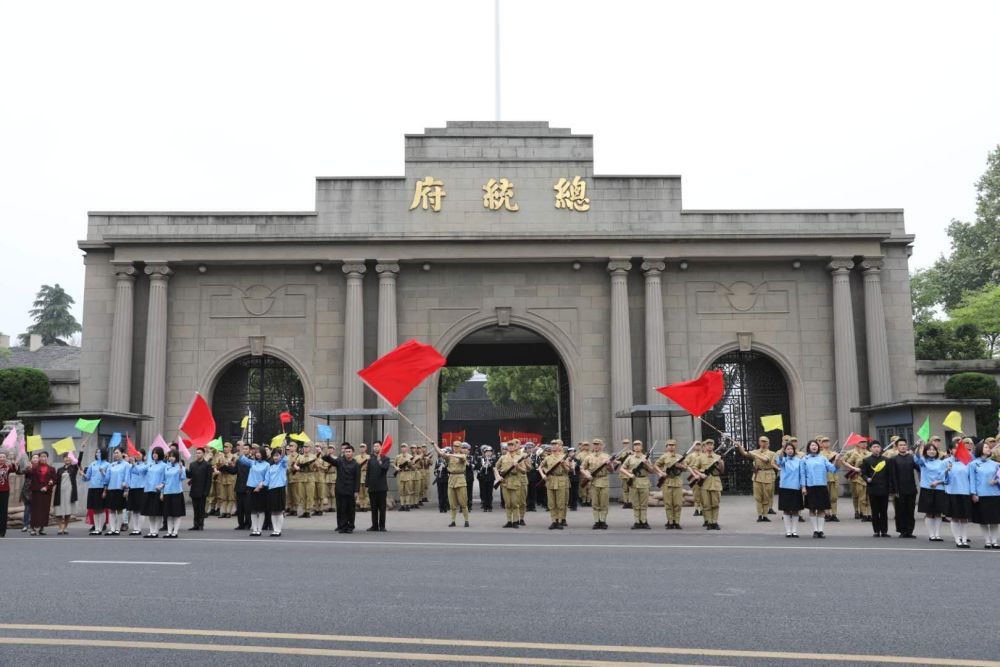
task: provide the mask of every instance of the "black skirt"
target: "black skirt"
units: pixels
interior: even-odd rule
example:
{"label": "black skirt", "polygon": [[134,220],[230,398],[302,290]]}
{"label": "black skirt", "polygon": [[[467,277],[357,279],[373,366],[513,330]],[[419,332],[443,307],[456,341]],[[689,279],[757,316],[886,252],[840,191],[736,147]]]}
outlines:
{"label": "black skirt", "polygon": [[184,496],[183,493],[176,493],[172,494],[163,494],[163,516],[170,517],[181,517],[186,515]]}
{"label": "black skirt", "polygon": [[805,504],[806,508],[812,511],[823,511],[831,509],[831,504],[830,500],[829,489],[827,485],[820,486],[808,486],[805,498]]}
{"label": "black skirt", "polygon": [[105,509],[105,504],[104,499],[102,496],[105,490],[104,488],[90,488],[88,491],[86,508],[89,510],[101,511]]}
{"label": "black skirt", "polygon": [[961,495],[957,495],[948,494],[948,516],[953,519],[970,519],[972,512],[971,496],[966,494]]}
{"label": "black skirt", "polygon": [[125,500],[124,491],[120,489],[115,490],[108,490],[107,495],[104,501],[105,508],[112,511],[119,512],[125,508]]}
{"label": "black skirt", "polygon": [[250,503],[250,511],[253,513],[263,513],[267,508],[267,491],[262,489],[261,491],[257,492],[252,491],[248,494]]}
{"label": "black skirt", "polygon": [[1000,496],[979,496],[978,502],[972,504],[972,519],[975,523],[983,525],[996,524],[1000,524]]}
{"label": "black skirt", "polygon": [[130,512],[142,514],[144,502],[145,494],[144,490],[141,488],[136,489],[130,489],[127,498],[127,507]]}
{"label": "black skirt", "polygon": [[794,513],[801,511],[803,504],[802,494],[800,489],[793,489],[779,488],[779,511]]}
{"label": "black skirt", "polygon": [[948,514],[949,506],[948,496],[944,490],[938,489],[921,488],[918,503],[918,512],[930,515],[943,515]]}
{"label": "black skirt", "polygon": [[[283,512],[286,506],[286,487],[277,487],[279,488],[269,489],[266,491],[267,495],[267,503],[266,508],[272,513],[278,513]],[[263,495],[263,491],[256,495]]]}
{"label": "black skirt", "polygon": [[151,516],[158,517],[163,516],[163,504],[160,499],[160,494],[157,490],[150,492],[145,492],[144,497],[142,513],[143,516]]}

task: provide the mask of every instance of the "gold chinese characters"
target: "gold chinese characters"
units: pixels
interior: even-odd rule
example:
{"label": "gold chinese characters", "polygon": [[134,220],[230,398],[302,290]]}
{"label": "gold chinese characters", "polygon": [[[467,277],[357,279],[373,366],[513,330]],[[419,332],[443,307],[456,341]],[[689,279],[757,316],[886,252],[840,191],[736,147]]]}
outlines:
{"label": "gold chinese characters", "polygon": [[414,194],[409,210],[413,210],[420,206],[424,211],[429,209],[434,212],[438,212],[442,209],[443,199],[446,195],[443,189],[443,182],[440,180],[435,180],[432,176],[428,176],[416,182]]}
{"label": "gold chinese characters", "polygon": [[502,177],[498,180],[491,178],[483,187],[483,207],[492,210],[499,210],[503,208],[508,211],[515,212],[519,210],[519,205],[511,201],[514,195],[514,185],[506,178]]}
{"label": "gold chinese characters", "polygon": [[[590,211],[592,201],[587,195],[587,181],[577,174],[570,180],[561,176],[553,187],[555,208],[578,212]],[[512,181],[505,177],[489,179],[482,187],[483,194],[482,198],[483,208],[492,211],[506,210],[512,213],[520,210],[519,204],[514,201],[515,187]],[[429,175],[415,182],[413,197],[409,208],[410,212],[418,208],[426,211],[441,212],[443,205],[443,199],[446,195],[442,180]]]}
{"label": "gold chinese characters", "polygon": [[587,186],[586,181],[578,175],[571,181],[561,177],[554,187],[555,193],[555,208],[560,209],[564,208],[569,210],[583,212],[590,209],[590,198],[586,196],[586,192]]}

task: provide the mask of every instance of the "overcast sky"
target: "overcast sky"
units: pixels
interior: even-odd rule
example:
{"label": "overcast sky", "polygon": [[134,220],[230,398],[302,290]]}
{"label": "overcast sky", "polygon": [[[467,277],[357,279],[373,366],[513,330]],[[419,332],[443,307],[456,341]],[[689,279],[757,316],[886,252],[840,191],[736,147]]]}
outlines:
{"label": "overcast sky", "polygon": [[[76,241],[84,237],[88,210],[312,210],[316,175],[402,175],[404,134],[458,120],[494,119],[493,1],[427,2],[301,2],[41,3],[0,0],[0,332],[23,333],[34,294],[42,283],[60,283],[82,304],[84,271]],[[975,182],[983,171],[987,153],[1000,142],[1000,94],[997,46],[999,2],[611,2],[502,0],[502,115],[504,120],[541,120],[595,136],[596,173],[682,174],[685,208],[905,208],[907,230],[917,235],[911,267],[924,267],[948,247],[944,228],[951,218],[973,219]]]}

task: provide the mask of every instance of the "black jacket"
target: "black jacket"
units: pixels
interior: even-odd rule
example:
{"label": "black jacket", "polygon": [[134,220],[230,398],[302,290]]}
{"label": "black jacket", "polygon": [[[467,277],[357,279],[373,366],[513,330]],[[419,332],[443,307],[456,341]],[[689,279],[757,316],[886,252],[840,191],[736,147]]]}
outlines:
{"label": "black jacket", "polygon": [[328,463],[336,467],[338,472],[334,490],[336,495],[351,495],[359,493],[360,487],[360,466],[354,458],[349,461],[345,458],[341,457],[333,457],[325,454],[322,459]]}
{"label": "black jacket", "polygon": [[919,492],[914,473],[917,468],[912,454],[908,453],[904,455],[900,454],[893,458],[888,460],[887,468],[889,468],[890,474],[890,493],[901,495],[915,495]]}
{"label": "black jacket", "polygon": [[211,490],[213,469],[212,464],[207,461],[203,460],[201,461],[194,461],[189,464],[187,472],[191,498],[202,498],[207,496]]}
{"label": "black jacket", "polygon": [[390,465],[390,461],[388,457],[382,457],[372,456],[367,463],[367,487],[370,492],[388,492],[388,487],[387,477]]}
{"label": "black jacket", "polygon": [[[883,457],[870,456],[864,459],[860,467],[862,476],[867,482],[867,493],[871,496],[888,496],[890,492],[891,461],[887,460]],[[880,462],[884,462],[885,464],[880,471],[876,472],[875,468]]]}
{"label": "black jacket", "polygon": [[62,471],[67,470],[71,483],[71,503],[75,503],[78,499],[77,480],[79,466],[74,464],[70,464],[59,469],[56,475],[56,482],[53,494],[54,499],[53,504],[58,507],[61,502],[61,491]]}
{"label": "black jacket", "polygon": [[236,480],[235,493],[248,493],[249,491],[246,486],[250,470],[250,466],[239,462],[239,459],[234,459],[233,464],[221,466],[221,470],[226,473],[236,475]]}

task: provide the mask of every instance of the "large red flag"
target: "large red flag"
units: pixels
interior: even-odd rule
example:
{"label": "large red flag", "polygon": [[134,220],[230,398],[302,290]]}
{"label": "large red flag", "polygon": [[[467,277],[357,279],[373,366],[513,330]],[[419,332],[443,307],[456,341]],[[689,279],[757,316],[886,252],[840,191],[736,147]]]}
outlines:
{"label": "large red flag", "polygon": [[410,340],[380,358],[366,368],[358,372],[362,380],[378,394],[396,408],[406,398],[408,394],[428,376],[446,364],[446,359],[431,346],[423,344],[415,340]]}
{"label": "large red flag", "polygon": [[380,451],[380,456],[383,457],[387,456],[391,450],[393,444],[391,434],[387,434],[383,443],[382,447]]}
{"label": "large red flag", "polygon": [[215,438],[216,424],[210,408],[204,398],[196,392],[186,415],[179,428],[187,437],[190,442],[196,447],[203,447]]}
{"label": "large red flag", "polygon": [[863,442],[868,442],[869,438],[857,434],[852,432],[849,436],[845,441],[844,445],[844,449],[857,445]]}
{"label": "large red flag", "polygon": [[954,451],[953,456],[964,464],[968,465],[973,459],[973,457],[966,447],[964,441],[959,441]]}
{"label": "large red flag", "polygon": [[138,457],[140,456],[139,452],[135,447],[128,434],[126,434],[127,454],[129,456]]}
{"label": "large red flag", "polygon": [[724,392],[723,373],[718,370],[711,370],[705,372],[697,379],[657,388],[656,391],[668,397],[681,407],[695,416],[699,417],[706,412],[720,400]]}

